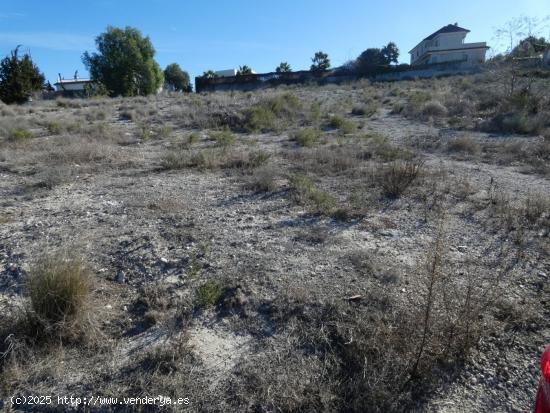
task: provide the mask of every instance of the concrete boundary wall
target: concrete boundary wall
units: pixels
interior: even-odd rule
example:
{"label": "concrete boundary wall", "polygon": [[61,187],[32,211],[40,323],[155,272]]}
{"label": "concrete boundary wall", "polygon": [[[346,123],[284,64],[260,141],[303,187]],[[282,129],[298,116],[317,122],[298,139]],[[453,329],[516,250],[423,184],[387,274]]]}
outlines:
{"label": "concrete boundary wall", "polygon": [[464,62],[452,62],[412,67],[407,65],[403,66],[380,68],[381,73],[370,76],[360,76],[341,70],[337,70],[320,73],[316,73],[308,71],[301,71],[286,73],[270,73],[212,78],[195,77],[195,89],[197,93],[223,91],[250,91],[282,85],[305,84],[335,84],[352,81],[364,78],[374,81],[394,81],[421,78],[477,73],[483,70],[483,66],[473,66]]}

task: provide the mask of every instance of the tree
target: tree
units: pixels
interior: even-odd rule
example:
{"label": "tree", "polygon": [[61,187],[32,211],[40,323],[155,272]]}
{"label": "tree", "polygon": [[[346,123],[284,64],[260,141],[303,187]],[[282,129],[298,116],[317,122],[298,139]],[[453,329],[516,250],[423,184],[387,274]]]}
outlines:
{"label": "tree", "polygon": [[12,51],[10,56],[6,56],[0,63],[0,100],[8,104],[15,103],[23,103],[27,101],[32,92],[42,90],[44,86],[45,78],[31,59],[31,57],[27,52],[21,59],[19,56],[19,45]]}
{"label": "tree", "polygon": [[321,51],[315,53],[314,57],[312,59],[312,64],[310,68],[311,72],[316,72],[318,73],[326,71],[330,68],[330,60],[328,54],[325,53]]}
{"label": "tree", "polygon": [[249,66],[245,65],[241,66],[240,66],[238,70],[236,75],[239,76],[249,75],[253,74],[252,70]]}
{"label": "tree", "polygon": [[381,49],[377,48],[370,48],[361,53],[361,55],[355,60],[355,72],[360,75],[368,75],[380,72],[383,68],[388,66],[388,61],[386,57],[383,53]]}
{"label": "tree", "polygon": [[191,92],[192,88],[189,75],[187,72],[182,70],[180,66],[176,63],[172,63],[167,66],[164,71],[164,76],[165,82],[171,90],[182,92]]}
{"label": "tree", "polygon": [[291,68],[291,66],[286,62],[281,62],[277,68],[276,69],[276,73],[288,73],[292,71]]}
{"label": "tree", "polygon": [[516,40],[523,38],[535,38],[549,28],[550,16],[542,17],[535,17],[521,16],[510,20],[501,28],[497,29],[495,33],[496,40],[500,43],[497,48],[503,47],[503,43],[507,45],[506,54],[513,54],[514,50],[518,45]]}
{"label": "tree", "polygon": [[145,95],[156,93],[163,84],[163,73],[158,63],[154,60],[155,50],[149,37],[143,37],[140,31],[129,26],[124,29],[109,26],[105,33],[100,34],[96,39],[97,53],[90,54],[85,52],[82,59],[84,64],[89,71],[92,80],[105,86],[111,96],[126,96]]}
{"label": "tree", "polygon": [[387,65],[392,63],[397,64],[398,62],[399,54],[399,50],[394,42],[390,42],[380,50],[382,51],[381,52],[386,61]]}
{"label": "tree", "polygon": [[203,73],[202,77],[204,78],[211,79],[218,78],[219,76],[217,73],[212,70],[208,70],[204,72]]}
{"label": "tree", "polygon": [[528,36],[519,42],[517,46],[512,50],[511,55],[514,57],[530,57],[538,55],[542,53],[549,47],[550,47],[550,43],[543,37],[538,38],[534,36]]}

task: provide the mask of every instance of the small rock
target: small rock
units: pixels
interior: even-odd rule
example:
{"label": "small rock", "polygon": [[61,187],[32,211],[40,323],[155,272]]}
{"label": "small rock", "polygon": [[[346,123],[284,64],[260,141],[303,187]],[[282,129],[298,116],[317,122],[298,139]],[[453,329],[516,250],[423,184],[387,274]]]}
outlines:
{"label": "small rock", "polygon": [[467,246],[457,246],[456,248],[459,252],[464,253],[467,251]]}
{"label": "small rock", "polygon": [[116,282],[120,284],[123,284],[125,281],[125,275],[123,271],[121,270],[119,270],[116,275]]}

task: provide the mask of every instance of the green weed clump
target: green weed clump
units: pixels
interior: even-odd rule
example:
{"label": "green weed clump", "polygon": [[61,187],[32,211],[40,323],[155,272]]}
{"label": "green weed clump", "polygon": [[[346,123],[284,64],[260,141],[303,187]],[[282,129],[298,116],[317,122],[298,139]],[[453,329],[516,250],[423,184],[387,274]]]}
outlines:
{"label": "green weed clump", "polygon": [[315,214],[331,216],[337,209],[338,203],[337,199],[329,193],[318,188],[316,186],[310,178],[305,175],[298,174],[291,177],[289,181],[293,194],[294,200],[299,204],[307,206],[311,212]]}
{"label": "green weed clump", "polygon": [[213,280],[209,280],[204,284],[199,287],[196,292],[196,306],[199,308],[207,308],[214,307],[219,304],[225,295],[227,291],[227,287],[220,281]]}
{"label": "green weed clump", "polygon": [[308,147],[314,146],[317,142],[318,143],[321,138],[323,134],[319,129],[311,128],[304,128],[297,131],[293,139],[301,146]]}
{"label": "green weed clump", "polygon": [[302,107],[301,102],[294,94],[286,93],[272,98],[266,99],[246,111],[244,129],[248,132],[268,132],[281,130],[286,127],[296,119],[298,113]]}
{"label": "green weed clump", "polygon": [[26,129],[22,128],[14,128],[9,131],[9,134],[8,139],[11,141],[18,142],[16,141],[21,141],[33,138],[34,136],[32,132]]}

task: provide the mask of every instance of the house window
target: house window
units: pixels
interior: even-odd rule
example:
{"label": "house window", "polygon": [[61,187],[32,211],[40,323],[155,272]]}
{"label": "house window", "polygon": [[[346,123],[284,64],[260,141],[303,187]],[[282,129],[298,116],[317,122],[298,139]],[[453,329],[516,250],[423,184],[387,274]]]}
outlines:
{"label": "house window", "polygon": [[435,46],[438,47],[439,47],[439,40],[436,40],[435,42]]}

